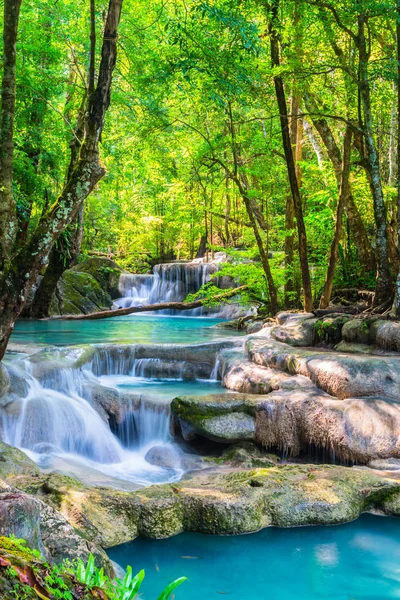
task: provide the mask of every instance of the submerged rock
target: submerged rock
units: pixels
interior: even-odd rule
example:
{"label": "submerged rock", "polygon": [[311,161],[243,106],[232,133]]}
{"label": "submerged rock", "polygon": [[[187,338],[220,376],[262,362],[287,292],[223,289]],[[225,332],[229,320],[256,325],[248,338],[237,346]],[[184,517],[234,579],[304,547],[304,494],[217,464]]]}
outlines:
{"label": "submerged rock", "polygon": [[145,460],[149,463],[160,467],[173,469],[179,467],[180,463],[180,456],[178,452],[170,445],[166,446],[157,445],[159,446],[154,446],[148,450],[145,456]]}

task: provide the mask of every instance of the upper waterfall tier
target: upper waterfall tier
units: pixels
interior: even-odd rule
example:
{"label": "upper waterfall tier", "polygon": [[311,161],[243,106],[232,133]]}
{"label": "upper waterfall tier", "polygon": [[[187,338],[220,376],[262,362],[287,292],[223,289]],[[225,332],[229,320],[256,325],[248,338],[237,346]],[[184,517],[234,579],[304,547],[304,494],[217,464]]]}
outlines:
{"label": "upper waterfall tier", "polygon": [[[142,275],[125,273],[121,275],[119,282],[119,289],[122,297],[116,301],[117,307],[128,307],[165,302],[184,301],[189,294],[195,293],[206,283],[210,280],[212,274],[218,270],[218,266],[213,262],[209,263],[199,262],[191,262],[187,263],[170,263],[155,265],[153,274],[146,274]],[[215,315],[221,313],[221,308],[199,308],[186,311],[184,316],[198,316]],[[224,277],[216,279],[216,284],[221,288],[231,287],[232,282]],[[162,310],[161,314],[175,315],[178,311],[170,310]]]}

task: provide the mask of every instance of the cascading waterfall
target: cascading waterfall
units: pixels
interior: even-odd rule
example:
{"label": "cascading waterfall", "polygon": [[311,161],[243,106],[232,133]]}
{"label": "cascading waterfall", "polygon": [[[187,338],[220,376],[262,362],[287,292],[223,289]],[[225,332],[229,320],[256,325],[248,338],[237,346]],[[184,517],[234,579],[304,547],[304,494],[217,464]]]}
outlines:
{"label": "cascading waterfall", "polygon": [[86,457],[90,460],[101,463],[110,463],[119,462],[122,457],[122,448],[105,423],[91,405],[79,395],[73,373],[63,369],[55,372],[61,376],[55,379],[58,390],[47,386],[54,384],[54,378],[47,378],[43,384],[29,373],[29,363],[23,361],[21,376],[25,377],[28,389],[27,395],[20,399],[19,411],[2,414],[2,428],[4,441],[14,446],[38,453],[44,453],[54,451],[74,454]]}
{"label": "cascading waterfall", "polygon": [[[197,292],[202,286],[210,280],[210,276],[217,271],[216,263],[194,263],[170,263],[156,265],[153,270],[154,274],[141,275],[131,274],[122,274],[119,283],[120,292],[122,297],[115,302],[118,307],[129,307],[166,302],[183,301],[189,294]],[[200,307],[185,312],[185,316],[204,316],[211,315],[216,316],[221,310]],[[158,314],[171,315],[178,314],[173,310],[162,310]]]}
{"label": "cascading waterfall", "polygon": [[137,447],[144,449],[148,449],[157,443],[161,445],[171,443],[172,439],[170,431],[170,415],[169,404],[160,404],[151,400],[141,399],[138,407],[128,406],[123,415],[120,422],[117,427],[117,433],[118,437],[127,448],[133,449]]}
{"label": "cascading waterfall", "polygon": [[47,467],[61,459],[66,463],[78,463],[92,472],[97,471],[110,477],[122,479],[142,485],[179,479],[182,474],[178,451],[175,468],[166,469],[147,462],[144,457],[152,446],[174,445],[170,430],[170,416],[169,403],[152,399],[140,398],[139,403],[133,402],[124,405],[119,424],[113,434],[109,425],[99,414],[91,403],[91,390],[94,385],[103,390],[112,389],[118,397],[118,383],[122,377],[131,383],[139,378],[135,373],[134,361],[128,352],[98,352],[92,361],[81,368],[56,368],[44,369],[35,377],[29,359],[15,361],[8,366],[14,378],[23,383],[25,390],[24,398],[12,393],[9,398],[3,399],[0,411],[0,424],[3,441],[23,450],[41,466]]}

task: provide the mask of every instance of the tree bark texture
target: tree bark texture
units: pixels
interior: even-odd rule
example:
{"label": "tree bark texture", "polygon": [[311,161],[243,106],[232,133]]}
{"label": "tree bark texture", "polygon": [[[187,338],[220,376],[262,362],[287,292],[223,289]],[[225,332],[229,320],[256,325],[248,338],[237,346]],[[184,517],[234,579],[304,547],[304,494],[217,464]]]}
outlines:
{"label": "tree bark texture", "polygon": [[343,217],[343,212],[347,202],[350,191],[349,180],[352,131],[350,126],[348,126],[345,133],[343,151],[343,159],[341,179],[340,192],[337,204],[335,224],[334,234],[331,245],[330,253],[324,286],[319,306],[320,310],[328,307],[332,292],[335,270],[337,259],[339,245],[342,231]]}
{"label": "tree bark texture", "polygon": [[[283,81],[281,75],[274,75],[274,81],[276,94],[279,111],[283,145],[296,220],[297,224],[299,254],[302,278],[304,299],[304,310],[308,312],[312,310],[312,298],[311,281],[308,260],[306,231],[304,222],[302,202],[299,189],[290,137],[289,122]],[[279,68],[280,64],[279,45],[279,40],[278,33],[276,28],[278,19],[279,0],[274,0],[271,7],[272,17],[270,27],[271,61],[273,67]]]}
{"label": "tree bark texture", "polygon": [[14,126],[16,91],[16,46],[20,11],[22,0],[4,0],[3,60],[3,73],[1,89],[0,124],[0,272],[4,270],[10,261],[11,252],[17,233],[17,223],[16,210],[12,190],[12,184],[14,149]]}
{"label": "tree bark texture", "polygon": [[[358,252],[360,262],[367,271],[374,271],[376,267],[375,255],[372,247],[364,224],[353,197],[350,186],[347,204],[345,210]],[[325,118],[318,116],[318,108],[316,103],[310,95],[305,94],[305,104],[310,115],[313,125],[319,134],[326,149],[328,157],[333,167],[338,186],[339,188],[341,183],[342,161],[342,156],[331,129]]]}
{"label": "tree bark texture", "polygon": [[374,303],[376,307],[389,298],[392,292],[392,282],[389,267],[386,214],[381,179],[379,160],[373,133],[373,127],[368,70],[369,53],[365,33],[365,15],[361,13],[358,20],[358,33],[357,37],[359,54],[359,86],[364,118],[364,135],[367,166],[370,177],[370,186],[373,199],[376,230],[376,246],[377,274],[375,299]]}

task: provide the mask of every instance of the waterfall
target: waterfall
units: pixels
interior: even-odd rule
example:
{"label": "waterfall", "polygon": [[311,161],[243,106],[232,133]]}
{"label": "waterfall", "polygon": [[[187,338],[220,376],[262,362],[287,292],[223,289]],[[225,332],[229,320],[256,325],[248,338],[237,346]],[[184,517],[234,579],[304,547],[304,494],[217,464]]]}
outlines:
{"label": "waterfall", "polygon": [[[195,293],[206,283],[210,280],[211,275],[217,271],[217,267],[215,263],[188,262],[190,263],[170,263],[156,265],[153,270],[155,274],[139,275],[125,273],[121,275],[119,283],[120,292],[122,297],[115,302],[118,307],[129,307],[167,302],[183,301],[190,293]],[[217,309],[199,307],[191,310],[185,311],[184,316],[204,316],[211,315],[216,316],[221,310]],[[169,310],[162,310],[157,314],[176,315],[179,311]]]}
{"label": "waterfall", "polygon": [[[21,371],[25,378],[28,385],[28,394],[19,401],[19,411],[4,414],[2,418],[3,439],[8,444],[37,453],[58,452],[80,455],[99,463],[108,463],[119,462],[122,457],[122,448],[105,423],[91,405],[79,395],[75,388],[73,374],[69,378],[63,368],[58,372],[62,375],[57,383],[58,390],[42,386],[39,380],[30,375],[28,367],[25,372]],[[48,380],[45,385],[50,385]]]}
{"label": "waterfall", "polygon": [[[136,369],[140,370],[140,363],[135,365],[134,356],[129,347],[98,348],[91,361],[78,368],[65,367],[52,361],[41,363],[32,363],[28,357],[6,365],[18,385],[18,393],[12,392],[1,399],[0,408],[0,430],[3,441],[24,451],[40,465],[51,469],[60,464],[64,467],[79,464],[84,478],[87,474],[93,479],[93,472],[105,474],[112,479],[123,479],[140,485],[177,480],[182,476],[179,453],[174,450],[173,438],[170,433],[170,414],[169,403],[165,399],[141,397],[138,401],[126,401],[126,397],[111,380],[122,378],[134,383],[137,378]],[[176,458],[175,464],[166,468],[148,462],[145,457],[150,448],[171,447],[171,452]],[[116,411],[118,420],[116,426],[110,428],[111,418]],[[103,379],[109,379],[108,385],[104,385]],[[115,404],[109,407],[112,400]]]}
{"label": "waterfall", "polygon": [[172,441],[172,437],[170,431],[170,411],[169,404],[163,403],[159,404],[155,400],[147,399],[141,399],[138,408],[131,404],[124,412],[121,420],[116,429],[116,434],[125,447],[133,449],[136,448],[147,449],[156,444],[165,444]]}

